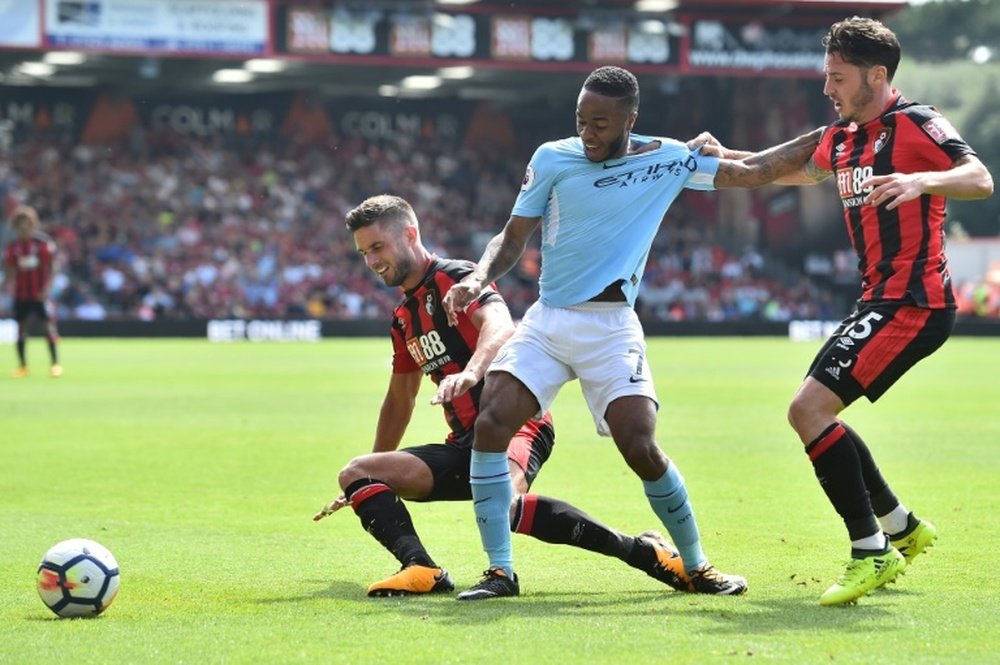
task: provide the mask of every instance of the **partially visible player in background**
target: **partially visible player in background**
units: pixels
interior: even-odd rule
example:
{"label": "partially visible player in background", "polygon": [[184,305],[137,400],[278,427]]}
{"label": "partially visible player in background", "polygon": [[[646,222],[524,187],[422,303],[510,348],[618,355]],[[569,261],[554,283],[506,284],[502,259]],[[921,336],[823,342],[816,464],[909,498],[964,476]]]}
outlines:
{"label": "partially visible player in background", "polygon": [[[450,326],[441,301],[450,288],[475,268],[471,262],[437,258],[422,243],[416,215],[408,202],[393,195],[372,196],[347,214],[347,225],[366,264],[389,286],[401,287],[404,298],[394,311],[391,332],[394,353],[389,387],[378,418],[372,453],[354,458],[338,475],[342,494],[313,517],[318,521],[350,503],[365,529],[399,560],[401,571],[368,587],[368,596],[386,596],[449,591],[455,588],[448,574],[430,557],[417,534],[402,499],[417,501],[471,500],[469,475],[473,426],[478,414],[485,370],[514,328],[506,303],[492,285],[485,289],[459,318],[456,326]],[[510,508],[511,529],[550,543],[572,545],[619,559],[674,588],[687,590],[681,559],[659,533],[649,531],[632,538],[607,527],[562,501],[526,493],[554,446],[554,429],[549,413],[529,421],[514,436],[506,454],[515,497]],[[444,442],[398,449],[411,418],[423,375],[428,375],[438,388],[432,403],[442,405],[450,430]]]}
{"label": "partially visible player in background", "polygon": [[956,305],[944,247],[945,198],[982,199],[993,194],[992,176],[967,143],[935,108],[906,100],[891,84],[902,53],[896,35],[876,20],[854,17],[833,24],[823,42],[826,50],[824,94],[830,98],[841,121],[829,127],[811,159],[798,174],[782,179],[783,183],[812,184],[835,174],[850,240],[858,256],[863,292],[855,308],[820,349],[790,404],[787,417],[803,443],[824,492],[845,523],[851,542],[851,560],[841,578],[820,596],[820,605],[840,605],[852,602],[892,580],[937,537],[934,525],[917,517],[900,502],[880,472],[865,441],[837,415],[862,396],[875,403],[906,371],[940,347],[948,339],[955,323]]}
{"label": "partially visible player in background", "polygon": [[10,218],[17,237],[6,247],[5,282],[12,291],[14,315],[18,328],[16,346],[19,366],[13,371],[13,377],[22,378],[28,376],[26,349],[29,322],[33,316],[45,324],[51,364],[49,370],[50,376],[59,378],[64,372],[58,361],[58,334],[51,302],[49,298],[54,272],[55,244],[52,238],[40,230],[39,219],[36,210],[29,206],[18,206]]}

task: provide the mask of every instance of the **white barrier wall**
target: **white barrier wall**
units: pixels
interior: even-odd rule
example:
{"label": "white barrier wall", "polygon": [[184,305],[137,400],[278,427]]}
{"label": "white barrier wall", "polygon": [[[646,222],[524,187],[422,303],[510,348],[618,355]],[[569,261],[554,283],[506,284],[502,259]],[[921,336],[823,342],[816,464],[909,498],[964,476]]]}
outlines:
{"label": "white barrier wall", "polygon": [[953,279],[953,283],[957,285],[966,282],[981,282],[992,264],[1000,264],[1000,238],[971,238],[966,240],[958,240],[948,239],[946,247],[946,251],[949,261],[948,266]]}

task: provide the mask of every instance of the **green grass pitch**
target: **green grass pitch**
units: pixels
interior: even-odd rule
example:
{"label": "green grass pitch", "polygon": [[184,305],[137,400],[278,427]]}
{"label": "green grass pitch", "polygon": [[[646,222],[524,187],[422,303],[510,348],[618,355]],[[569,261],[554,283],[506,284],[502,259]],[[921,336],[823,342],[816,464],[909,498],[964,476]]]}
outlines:
{"label": "green grass pitch", "polygon": [[[0,663],[323,663],[411,663],[996,662],[1000,639],[1000,588],[996,574],[1000,504],[1000,340],[957,338],[912,370],[876,407],[860,401],[845,416],[868,441],[891,484],[906,504],[937,524],[941,539],[898,583],[846,608],[821,608],[816,598],[838,575],[849,553],[844,528],[824,497],[785,418],[786,405],[818,345],[774,339],[650,339],[649,354],[660,397],[659,440],[686,476],[708,555],[721,569],[745,574],[751,587],[744,598],[712,598],[673,592],[616,560],[515,535],[515,561],[522,580],[522,598],[461,604],[450,597],[368,599],[365,586],[397,569],[396,561],[362,530],[349,509],[313,524],[311,514],[337,495],[336,471],[354,455],[367,452],[389,372],[388,339],[330,340],[315,344],[210,344],[204,341],[64,340],[62,352],[66,375],[57,381],[46,376],[44,342],[36,337],[28,344],[33,373],[27,380],[0,379]],[[555,451],[533,490],[572,502],[607,523],[631,533],[658,526],[636,480],[609,441],[596,436],[577,384],[564,388],[553,410],[558,433]],[[35,567],[48,546],[70,537],[89,537],[112,549],[122,568],[121,594],[109,611],[94,620],[59,620],[44,607],[34,590]],[[486,562],[468,503],[409,506],[428,549],[462,589],[476,581]],[[427,384],[405,443],[438,441],[445,428],[440,408],[430,406]]]}

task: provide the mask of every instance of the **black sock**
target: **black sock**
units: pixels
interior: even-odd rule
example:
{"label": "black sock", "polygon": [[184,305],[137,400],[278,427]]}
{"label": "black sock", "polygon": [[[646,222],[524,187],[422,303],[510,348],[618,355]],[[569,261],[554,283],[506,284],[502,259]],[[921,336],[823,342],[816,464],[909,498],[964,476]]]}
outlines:
{"label": "black sock", "polygon": [[866,444],[853,428],[842,422],[843,426],[854,445],[860,461],[863,479],[870,496],[871,507],[876,515],[886,515],[901,504],[888,485],[875,462]]}
{"label": "black sock", "polygon": [[835,509],[845,522],[851,540],[858,540],[880,532],[862,475],[862,467],[857,450],[843,425],[838,422],[831,425],[805,448],[821,486]]}
{"label": "black sock", "polygon": [[365,478],[352,483],[343,491],[361,521],[362,527],[395,556],[402,566],[414,564],[435,567],[433,560],[429,556],[416,533],[410,516],[404,504],[390,487],[381,481],[375,479]]}
{"label": "black sock", "polygon": [[58,337],[54,336],[48,336],[48,345],[50,354],[51,364],[56,365],[58,361],[57,347]]}
{"label": "black sock", "polygon": [[19,360],[20,366],[25,367],[26,363],[25,353],[26,339],[18,337],[16,344],[17,354]]}
{"label": "black sock", "polygon": [[644,558],[638,555],[634,556],[644,560],[633,563],[633,550],[648,550],[652,552],[652,547],[636,547],[638,539],[623,534],[602,524],[575,507],[557,499],[531,494],[518,496],[511,531],[528,535],[548,543],[569,545],[616,558],[636,567],[645,562]]}

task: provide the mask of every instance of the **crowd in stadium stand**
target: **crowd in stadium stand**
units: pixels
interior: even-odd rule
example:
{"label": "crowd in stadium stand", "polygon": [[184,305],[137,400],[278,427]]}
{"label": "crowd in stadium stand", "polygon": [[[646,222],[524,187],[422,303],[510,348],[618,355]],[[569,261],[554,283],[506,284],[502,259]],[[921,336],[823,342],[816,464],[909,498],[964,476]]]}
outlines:
{"label": "crowd in stadium stand", "polygon": [[[394,141],[338,140],[334,160],[326,148],[281,141],[234,142],[176,134],[139,133],[115,146],[72,145],[54,136],[36,135],[19,144],[0,179],[5,203],[28,202],[38,207],[47,229],[58,243],[60,268],[52,291],[61,317],[81,319],[223,317],[348,319],[384,317],[398,298],[396,290],[384,288],[359,259],[343,223],[345,212],[373,192],[391,191],[412,201],[420,217],[425,242],[442,256],[477,258],[486,240],[504,223],[520,183],[523,160],[489,150],[468,151],[400,138]],[[766,276],[756,247],[727,248],[713,239],[714,231],[683,204],[673,208],[652,252],[638,308],[645,318],[675,320],[783,319],[831,315],[828,296],[805,279],[787,287]],[[503,282],[503,290],[517,315],[536,298],[537,251],[529,250],[517,271]]]}
{"label": "crowd in stadium stand", "polygon": [[[399,137],[379,140],[335,136],[320,144],[282,138],[213,137],[135,129],[128,138],[109,145],[85,145],[55,133],[32,132],[16,140],[0,163],[0,198],[6,211],[21,202],[37,206],[46,229],[58,243],[60,269],[52,289],[60,317],[81,319],[280,318],[353,319],[386,317],[399,297],[397,290],[385,288],[358,257],[343,222],[346,211],[371,194],[389,192],[410,199],[420,217],[425,244],[443,256],[475,259],[509,215],[529,152],[479,145],[472,151],[453,141]],[[747,205],[728,205],[725,193],[687,192],[672,206],[650,256],[637,309],[646,320],[840,319],[846,304],[836,301],[828,283],[768,258],[759,232],[745,222]],[[777,113],[761,122],[735,122],[728,140],[737,145],[770,145],[808,127],[808,118]],[[537,297],[538,251],[533,247],[501,285],[516,317]],[[700,117],[697,97],[674,119],[680,136],[692,136],[710,120]],[[983,310],[997,307],[997,295],[970,294]],[[786,95],[791,108],[804,106],[794,95]],[[735,214],[738,226],[724,221]],[[742,96],[757,94],[751,86]]]}

